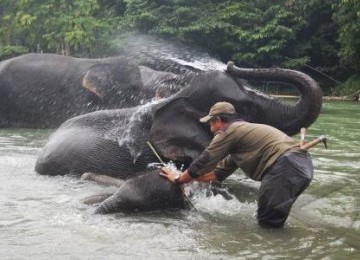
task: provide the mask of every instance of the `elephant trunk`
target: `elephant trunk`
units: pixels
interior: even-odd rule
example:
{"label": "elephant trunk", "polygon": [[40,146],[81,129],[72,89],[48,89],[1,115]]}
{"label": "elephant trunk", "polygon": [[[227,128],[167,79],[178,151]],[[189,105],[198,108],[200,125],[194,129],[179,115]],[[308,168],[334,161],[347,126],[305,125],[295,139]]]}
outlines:
{"label": "elephant trunk", "polygon": [[313,123],[320,113],[322,102],[322,93],[321,89],[313,79],[307,75],[301,72],[293,70],[276,68],[270,69],[252,69],[236,67],[233,62],[228,62],[227,69],[228,73],[240,78],[259,81],[271,81],[271,80],[293,84],[300,93],[300,100],[293,106],[284,104],[277,99],[271,99],[262,97],[260,100],[258,96],[253,100],[260,106],[259,115],[263,123],[272,125],[290,135],[298,133],[301,127],[307,127]]}
{"label": "elephant trunk", "polygon": [[116,193],[110,197],[104,200],[98,207],[95,211],[95,214],[109,214],[114,213],[119,211],[119,199],[115,195]]}
{"label": "elephant trunk", "polygon": [[127,208],[127,204],[124,200],[124,194],[126,197],[126,192],[122,192],[118,190],[114,193],[114,194],[106,199],[102,202],[100,204],[96,210],[95,209],[95,214],[109,214],[118,212],[122,210],[126,210]]}

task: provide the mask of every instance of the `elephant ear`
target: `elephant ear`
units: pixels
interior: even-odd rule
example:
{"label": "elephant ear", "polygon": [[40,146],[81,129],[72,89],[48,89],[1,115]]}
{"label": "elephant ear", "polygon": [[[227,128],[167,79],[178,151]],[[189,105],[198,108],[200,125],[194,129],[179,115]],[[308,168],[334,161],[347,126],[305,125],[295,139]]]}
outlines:
{"label": "elephant ear", "polygon": [[119,59],[115,62],[107,63],[102,63],[96,64],[90,67],[83,78],[82,86],[88,90],[101,98],[108,96],[116,95],[121,96],[128,95],[126,96],[136,95],[143,89],[143,85],[139,68],[136,64],[126,60]]}
{"label": "elephant ear", "polygon": [[163,157],[178,162],[182,162],[186,163],[190,162],[198,156],[209,143],[211,140],[211,134],[207,126],[199,122],[199,118],[204,114],[189,104],[186,98],[180,97],[171,100],[155,112],[152,127],[150,133],[150,140]]}
{"label": "elephant ear", "polygon": [[113,83],[110,76],[111,70],[111,65],[109,64],[98,64],[91,66],[85,75],[82,82],[82,86],[86,89],[98,96],[98,97],[103,98],[106,93],[105,91],[105,87],[113,85]]}

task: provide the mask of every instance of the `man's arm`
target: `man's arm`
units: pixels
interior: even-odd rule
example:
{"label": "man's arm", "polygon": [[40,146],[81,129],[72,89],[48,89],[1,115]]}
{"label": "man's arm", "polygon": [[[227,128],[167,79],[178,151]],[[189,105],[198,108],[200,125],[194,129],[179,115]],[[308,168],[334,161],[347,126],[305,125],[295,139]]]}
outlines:
{"label": "man's arm", "polygon": [[195,180],[199,182],[209,182],[218,181],[217,177],[214,172],[210,172],[205,174],[204,174],[197,178]]}
{"label": "man's arm", "polygon": [[204,174],[197,178],[192,178],[189,174],[187,170],[183,172],[181,172],[179,177],[177,179],[177,176],[169,169],[165,167],[164,166],[161,170],[160,175],[166,177],[170,182],[180,184],[186,183],[190,182],[194,180],[200,182],[207,182],[216,181],[217,179],[216,175],[212,172],[211,172]]}
{"label": "man's arm", "polygon": [[193,181],[204,182],[220,181],[221,182],[234,172],[238,167],[232,157],[229,155],[223,159],[217,166],[213,171],[203,174],[198,177],[194,178],[189,174],[189,169],[186,170],[178,175],[172,172],[169,168],[163,167],[159,174],[167,178],[170,182],[174,183],[181,184]]}

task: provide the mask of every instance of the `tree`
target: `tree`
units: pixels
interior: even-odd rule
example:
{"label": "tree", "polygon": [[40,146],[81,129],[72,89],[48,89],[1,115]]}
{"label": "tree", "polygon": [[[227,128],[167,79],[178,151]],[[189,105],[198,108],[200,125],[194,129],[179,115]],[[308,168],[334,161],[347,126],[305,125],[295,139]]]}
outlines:
{"label": "tree", "polygon": [[3,1],[0,10],[7,15],[2,17],[1,29],[0,33],[7,39],[7,44],[14,45],[17,38],[19,39],[21,45],[28,46],[31,51],[41,51],[63,53],[64,55],[77,54],[90,57],[95,45],[99,48],[99,42],[106,43],[104,39],[116,26],[117,19],[113,16],[112,9],[102,9],[99,5],[97,0],[20,0],[18,1]]}
{"label": "tree", "polygon": [[344,66],[345,66],[352,71],[352,73],[360,75],[360,1],[356,0],[341,0],[333,4],[334,12],[333,14],[335,22],[338,24],[339,32],[339,36],[338,40],[341,46],[340,50],[339,55]]}
{"label": "tree", "polygon": [[[322,74],[329,74],[341,80],[360,73],[360,0],[340,0],[336,1],[322,0],[163,0],[27,0],[0,0],[0,59],[27,52],[53,52],[76,56],[100,56],[108,51],[112,42],[110,40],[115,33],[125,34],[130,31],[137,31],[154,34],[197,45],[224,62],[232,60],[240,65],[258,67],[284,66],[299,69],[313,68],[306,71],[321,81],[326,78],[316,77]],[[332,88],[328,81],[320,83]]]}
{"label": "tree", "polygon": [[133,26],[141,31],[159,34],[164,36],[178,38],[186,42],[196,43],[214,55],[225,61],[231,59],[238,63],[253,66],[268,66],[279,65],[284,59],[281,54],[291,42],[295,40],[296,33],[304,23],[301,18],[294,16],[285,6],[267,0],[245,1],[236,1],[230,0],[226,1],[212,0],[203,1],[167,0],[150,1],[140,0],[127,0],[128,8],[126,14]]}
{"label": "tree", "polygon": [[0,3],[0,60],[7,59],[18,55],[23,54],[28,52],[28,48],[23,45],[20,37],[19,36],[20,29],[17,25],[14,14],[15,14],[17,10],[17,6],[16,2],[9,0],[1,0]]}

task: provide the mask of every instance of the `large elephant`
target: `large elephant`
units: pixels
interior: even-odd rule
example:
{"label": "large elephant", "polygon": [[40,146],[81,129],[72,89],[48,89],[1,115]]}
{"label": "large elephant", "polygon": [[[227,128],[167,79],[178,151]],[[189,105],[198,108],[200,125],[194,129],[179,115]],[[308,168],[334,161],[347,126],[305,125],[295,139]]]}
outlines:
{"label": "large elephant", "polygon": [[149,101],[155,96],[156,88],[160,86],[170,86],[171,93],[172,82],[177,80],[177,75],[167,72],[159,72],[143,66],[139,66],[129,59],[118,57],[99,59],[82,59],[52,54],[26,54],[0,63],[0,127],[56,128],[65,120],[74,116],[102,109],[130,107]]}
{"label": "large elephant", "polygon": [[[156,157],[146,144],[149,140],[156,148],[164,160],[171,160],[186,167],[209,143],[212,137],[207,125],[200,123],[198,119],[207,113],[210,107],[218,101],[228,101],[234,105],[239,116],[248,121],[272,125],[290,135],[297,133],[301,127],[307,127],[315,121],[321,110],[322,98],[322,92],[316,82],[306,75],[297,71],[281,69],[248,69],[238,68],[229,62],[227,72],[215,71],[200,73],[191,80],[185,88],[175,95],[155,103],[150,103],[133,108],[99,111],[76,117],[65,122],[52,136],[39,155],[35,168],[38,173],[51,175],[66,174],[81,174],[88,171],[123,178],[133,177],[139,172],[144,170],[150,162],[158,161]],[[292,83],[299,90],[301,98],[295,105],[290,105],[248,88],[243,85],[239,77],[245,79],[268,80],[275,80]]]}

